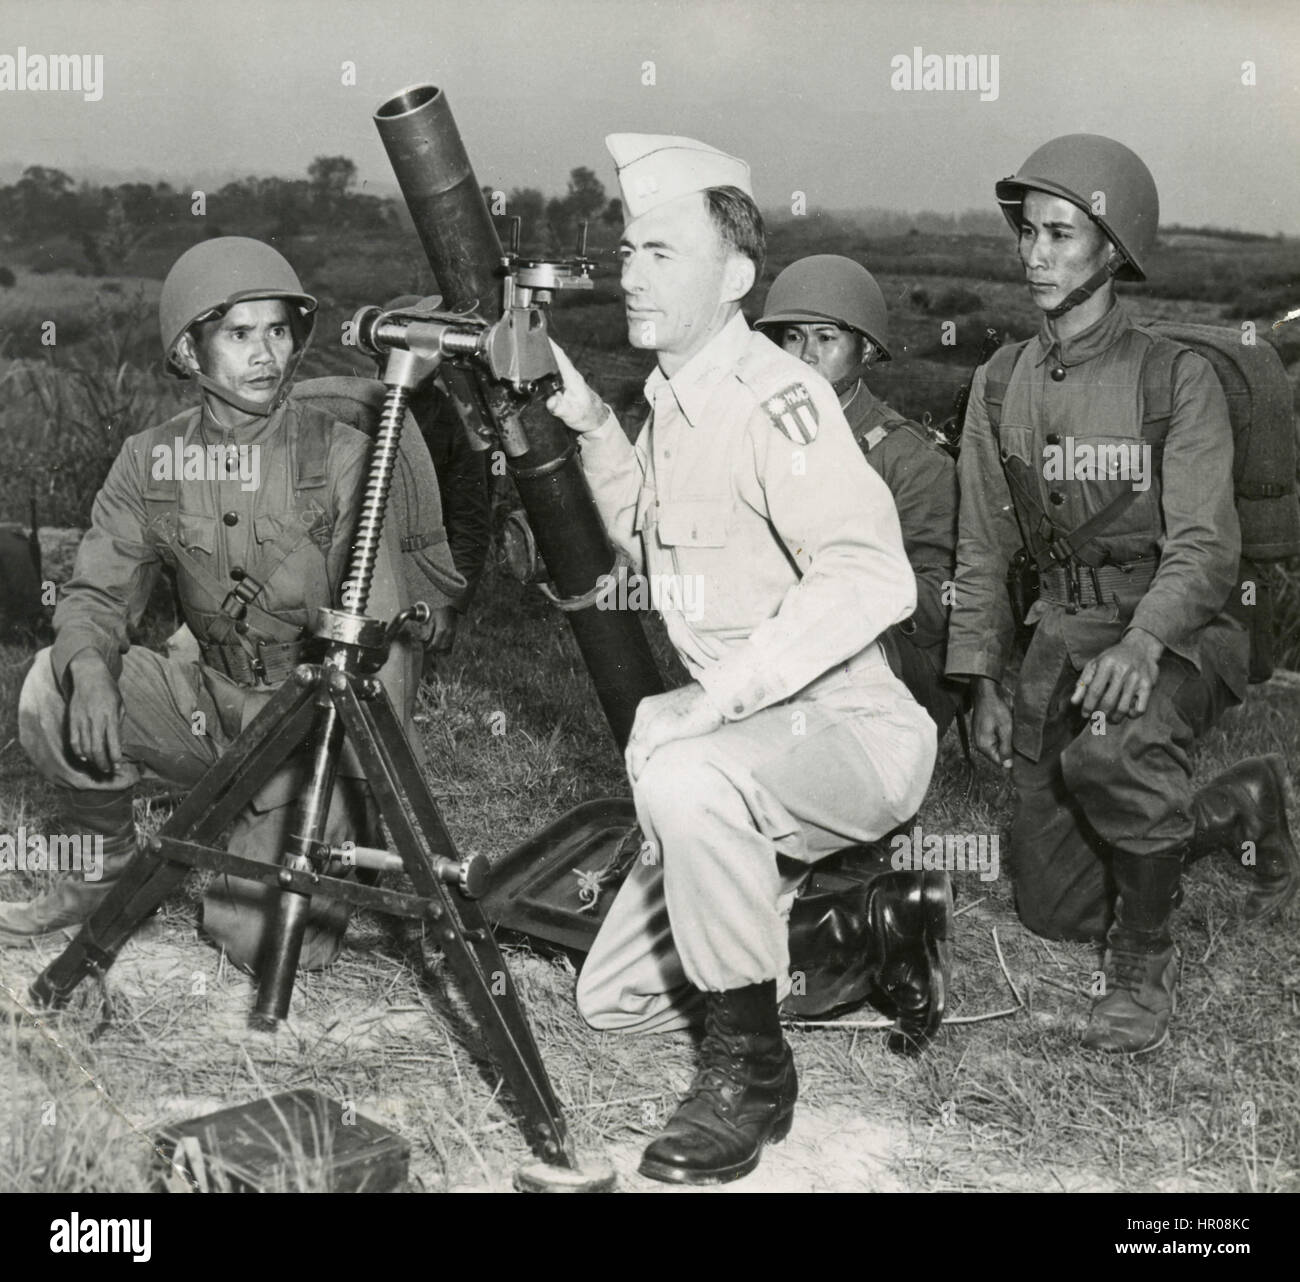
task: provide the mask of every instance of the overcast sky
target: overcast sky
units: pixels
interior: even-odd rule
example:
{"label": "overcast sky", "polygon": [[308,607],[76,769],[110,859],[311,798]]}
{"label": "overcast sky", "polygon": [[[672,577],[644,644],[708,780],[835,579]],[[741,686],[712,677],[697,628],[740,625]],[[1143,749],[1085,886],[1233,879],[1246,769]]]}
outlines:
{"label": "overcast sky", "polygon": [[[429,81],[445,88],[481,181],[504,187],[531,185],[558,192],[572,166],[591,165],[613,193],[615,177],[601,140],[610,131],[683,132],[750,160],[761,205],[788,206],[793,190],[806,192],[809,210],[863,206],[951,211],[990,204],[993,180],[1012,172],[1035,145],[1060,132],[1108,133],[1132,146],[1152,167],[1161,193],[1163,221],[1300,233],[1300,4],[1292,0],[1003,0],[390,0],[111,0],[0,0],[0,56],[18,52],[103,54],[103,100],[85,103],[78,94],[0,90],[0,163],[47,163],[79,177],[90,167],[154,172],[179,181],[216,173],[301,175],[317,153],[349,155],[365,180],[389,186],[392,178],[370,117],[378,104],[402,86]],[[891,89],[891,58],[919,46],[924,53],[998,55],[998,97],[981,102],[979,93]],[[356,86],[341,84],[345,60],[356,64]],[[1255,86],[1242,84],[1246,61],[1254,63]],[[651,61],[655,84],[642,84]]]}

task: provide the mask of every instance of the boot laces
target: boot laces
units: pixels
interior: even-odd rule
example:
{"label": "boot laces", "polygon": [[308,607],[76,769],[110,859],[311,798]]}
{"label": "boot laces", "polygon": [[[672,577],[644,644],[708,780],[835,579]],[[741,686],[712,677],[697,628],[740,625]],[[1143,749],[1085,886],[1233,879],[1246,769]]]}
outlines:
{"label": "boot laces", "polygon": [[715,1096],[722,1100],[743,1087],[742,1069],[743,1065],[742,1057],[734,1052],[727,1044],[725,1037],[714,1028],[710,1028],[701,1047],[699,1068],[684,1098],[689,1099],[705,1096]]}
{"label": "boot laces", "polygon": [[1148,968],[1154,954],[1127,949],[1112,948],[1111,955],[1112,968],[1117,985],[1131,991],[1137,991],[1147,982]]}

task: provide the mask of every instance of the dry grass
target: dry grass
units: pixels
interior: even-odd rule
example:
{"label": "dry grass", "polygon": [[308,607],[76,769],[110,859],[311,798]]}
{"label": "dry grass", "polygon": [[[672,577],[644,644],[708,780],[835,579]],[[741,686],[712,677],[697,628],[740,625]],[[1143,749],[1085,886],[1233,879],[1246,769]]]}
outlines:
{"label": "dry grass", "polygon": [[[994,927],[1024,1009],[1004,1019],[947,1028],[919,1061],[889,1056],[880,1032],[825,1028],[792,1030],[803,1095],[793,1132],[738,1189],[960,1189],[1279,1190],[1300,1188],[1300,962],[1291,909],[1282,922],[1244,930],[1234,917],[1244,891],[1238,874],[1199,864],[1176,923],[1184,964],[1173,1044],[1136,1062],[1097,1057],[1078,1048],[1096,950],[1041,941],[1018,926],[1006,883],[961,874],[952,1015],[967,1016],[1014,1005],[993,945]],[[427,975],[400,929],[364,914],[354,921],[342,959],[328,974],[301,976],[289,1022],[273,1038],[246,1029],[252,984],[196,936],[193,885],[130,941],[103,987],[83,984],[72,1009],[40,1027],[8,1026],[0,1055],[12,1086],[0,1107],[0,1189],[145,1189],[155,1157],[147,1139],[164,1123],[296,1086],[313,1085],[402,1133],[411,1143],[414,1188],[505,1188],[526,1150],[473,1030],[443,986],[438,957]],[[430,781],[461,848],[498,856],[581,799],[622,790],[622,776],[565,625],[514,582],[493,576],[454,658],[424,687],[420,730],[430,754]],[[640,1150],[693,1072],[693,1041],[687,1034],[640,1038],[591,1033],[574,1011],[569,962],[513,948],[508,957],[579,1148],[608,1154],[624,1188],[664,1190],[634,1172]],[[1202,746],[1198,779],[1239,756],[1272,749],[1300,761],[1300,694],[1261,688]],[[1010,806],[991,770],[981,770],[968,799],[966,769],[951,735],[921,821],[935,830],[1005,833]],[[11,742],[0,753],[0,830],[52,824],[49,794]],[[18,996],[57,948],[0,952],[0,978]],[[0,654],[5,723],[10,725],[22,655]],[[9,875],[5,897],[27,893],[17,873]],[[495,711],[506,712],[506,735],[491,733]],[[156,807],[139,818],[150,827],[163,817]]]}
{"label": "dry grass", "polygon": [[[1175,923],[1184,959],[1172,1043],[1137,1061],[1106,1059],[1078,1048],[1096,950],[1040,941],[1017,924],[1005,875],[991,884],[961,873],[952,1014],[960,1018],[1014,1006],[992,931],[1024,1009],[1002,1019],[946,1027],[924,1056],[911,1062],[887,1054],[883,1033],[850,1028],[792,1030],[802,1094],[793,1131],[736,1190],[1124,1189],[1293,1191],[1300,1187],[1300,962],[1293,904],[1281,921],[1246,930],[1235,916],[1244,894],[1239,871],[1200,864]],[[473,1029],[443,985],[442,965],[386,920],[355,917],[341,961],[325,975],[301,975],[289,1023],[272,1038],[246,1029],[252,984],[196,935],[197,877],[128,943],[104,985],[83,984],[71,1009],[41,1024],[0,1024],[0,1190],[146,1189],[155,1157],[148,1139],[162,1124],[296,1086],[314,1085],[400,1132],[411,1144],[414,1188],[506,1188],[526,1149]],[[624,778],[565,622],[534,593],[493,574],[452,656],[424,687],[419,728],[429,754],[429,780],[462,851],[498,857],[581,800],[624,792]],[[567,961],[512,948],[508,957],[579,1148],[607,1152],[625,1188],[668,1191],[634,1173],[640,1151],[690,1077],[695,1056],[689,1035],[624,1038],[588,1031],[573,1007],[573,970]],[[916,245],[905,263],[879,262],[907,356],[883,387],[903,410],[944,412],[965,367],[934,348],[939,317],[911,299],[914,288],[938,295],[957,275],[926,277]],[[1258,688],[1199,749],[1198,781],[1240,756],[1274,750],[1300,765],[1300,693],[1281,685]],[[56,828],[52,791],[32,772],[14,738],[16,695],[30,655],[0,646],[0,831]],[[951,735],[920,819],[932,831],[999,833],[1004,851],[1011,801],[992,770],[979,768],[973,787]],[[633,418],[645,362],[607,339],[622,327],[600,294],[556,319],[563,342],[595,363],[600,389]],[[1000,317],[1013,327],[1029,320],[1018,288],[993,271],[973,283],[983,307],[961,317],[961,329]],[[0,982],[17,999],[58,948],[0,951]],[[66,580],[75,533],[44,531],[45,572]],[[6,900],[37,892],[50,876],[9,874],[0,880]],[[362,301],[340,275],[329,303],[341,316]],[[1144,297],[1139,314],[1188,316],[1188,306]],[[142,798],[136,818],[148,829],[164,820],[166,804]],[[26,490],[0,484],[9,516],[24,520]],[[319,345],[310,374],[343,359]],[[171,621],[154,618],[141,638],[156,643]],[[671,668],[662,629],[650,628],[656,653]],[[5,456],[7,477],[32,460]],[[788,245],[785,262],[809,247]]]}

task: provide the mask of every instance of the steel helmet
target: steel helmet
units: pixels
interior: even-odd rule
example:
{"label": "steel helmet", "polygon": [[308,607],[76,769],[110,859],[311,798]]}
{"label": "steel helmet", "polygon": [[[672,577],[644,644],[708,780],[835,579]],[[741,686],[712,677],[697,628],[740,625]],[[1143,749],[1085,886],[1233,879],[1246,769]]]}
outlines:
{"label": "steel helmet", "polygon": [[819,254],[800,259],[783,270],[774,281],[767,296],[764,313],[757,323],[759,329],[786,323],[832,323],[857,331],[867,337],[879,351],[882,360],[890,360],[888,312],[883,294],[871,273],[856,261],[839,255]]}
{"label": "steel helmet", "polygon": [[[1101,227],[1125,260],[1115,275],[1120,280],[1145,280],[1144,263],[1155,242],[1159,213],[1158,189],[1148,168],[1132,150],[1111,138],[1092,134],[1072,134],[1055,138],[1034,151],[1015,174],[996,183],[996,197],[1010,226],[1019,233],[1022,201],[1026,190],[1040,190],[1062,198],[1082,209]],[[1099,196],[1104,202],[1104,213],[1093,212]]]}
{"label": "steel helmet", "polygon": [[177,342],[195,323],[223,315],[229,308],[245,300],[285,299],[296,313],[295,331],[299,355],[306,346],[312,331],[318,301],[303,290],[299,277],[280,252],[262,242],[246,237],[219,237],[194,245],[176,261],[163,283],[159,306],[159,323],[167,370],[183,378],[188,374],[174,359]]}

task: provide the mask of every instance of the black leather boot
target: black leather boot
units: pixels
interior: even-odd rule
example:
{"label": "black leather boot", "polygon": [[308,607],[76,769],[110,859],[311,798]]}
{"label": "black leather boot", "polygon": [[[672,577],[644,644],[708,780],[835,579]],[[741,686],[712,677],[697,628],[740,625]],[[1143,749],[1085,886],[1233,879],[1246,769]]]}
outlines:
{"label": "black leather boot", "polygon": [[1110,868],[1119,892],[1104,959],[1105,994],[1094,1003],[1082,1044],[1091,1049],[1134,1055],[1158,1048],[1167,1039],[1169,1022],[1175,1007],[1177,958],[1169,927],[1178,892],[1185,848],[1140,856],[1113,849]]}
{"label": "black leather boot", "polygon": [[67,872],[51,890],[31,901],[0,904],[0,946],[14,946],[33,941],[81,923],[95,911],[137,852],[132,806],[132,789],[109,791],[82,789],[59,789],[63,796],[59,810],[61,823],[70,835],[80,834],[84,837],[83,848],[98,837],[102,851],[101,877],[89,881],[83,873]]}
{"label": "black leather boot", "polygon": [[705,992],[705,1034],[700,1053],[702,1063],[687,1093],[660,1136],[646,1148],[639,1170],[644,1175],[661,1181],[699,1185],[726,1183],[744,1176],[757,1167],[763,1143],[783,1140],[790,1128],[797,1095],[797,1081],[792,1053],[784,1038],[778,1018],[775,980],[719,993]]}
{"label": "black leather boot", "polygon": [[942,1021],[950,972],[949,945],[952,923],[951,881],[948,873],[889,871],[857,884],[851,882],[797,899],[791,913],[789,941],[793,988],[782,1009],[798,1018],[815,1018],[848,1010],[869,1000],[899,1021],[899,1029],[889,1037],[891,1051],[914,1054],[932,1037]]}
{"label": "black leather boot", "polygon": [[877,932],[883,943],[884,956],[877,981],[887,1010],[892,1005],[899,1027],[889,1035],[887,1046],[894,1053],[912,1055],[920,1052],[941,1026],[951,971],[950,950],[953,916],[951,880],[948,872],[895,873],[891,876],[910,879],[908,884],[895,884],[877,897]]}
{"label": "black leather boot", "polygon": [[1239,864],[1249,841],[1254,847],[1254,881],[1242,912],[1248,920],[1266,920],[1276,915],[1293,898],[1300,883],[1300,859],[1289,828],[1286,803],[1286,767],[1281,755],[1272,754],[1240,761],[1197,792],[1192,806],[1196,830],[1187,860],[1188,864],[1209,854],[1224,853]]}

